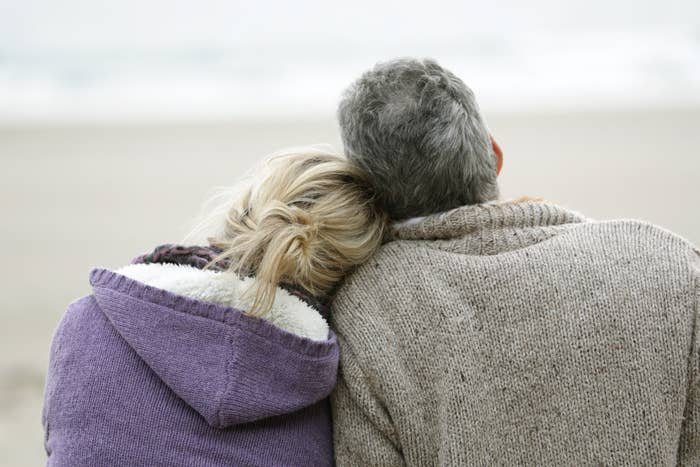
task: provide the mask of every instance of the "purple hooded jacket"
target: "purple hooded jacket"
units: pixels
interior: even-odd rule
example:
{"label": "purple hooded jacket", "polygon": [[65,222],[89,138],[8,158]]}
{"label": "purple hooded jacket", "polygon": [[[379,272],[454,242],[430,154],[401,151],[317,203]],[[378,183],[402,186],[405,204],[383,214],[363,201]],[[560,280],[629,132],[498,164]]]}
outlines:
{"label": "purple hooded jacket", "polygon": [[[94,269],[89,277],[94,293],[71,304],[59,325],[52,344],[43,415],[48,466],[118,466],[333,465],[330,416],[327,398],[335,384],[339,350],[334,335],[310,305],[280,290],[280,307],[266,320],[246,315],[229,305],[237,303],[237,289],[228,282],[234,274],[203,271],[188,266],[166,265],[132,265],[141,281],[104,269]],[[316,340],[303,336],[306,331],[322,337]]]}

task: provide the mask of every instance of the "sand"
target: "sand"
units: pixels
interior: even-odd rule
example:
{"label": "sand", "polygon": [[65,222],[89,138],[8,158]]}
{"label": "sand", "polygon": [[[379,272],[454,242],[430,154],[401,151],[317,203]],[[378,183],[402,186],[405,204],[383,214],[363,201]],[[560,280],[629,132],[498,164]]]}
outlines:
{"label": "sand", "polygon": [[[210,187],[230,184],[251,164],[268,153],[285,147],[324,142],[340,146],[333,118],[329,115],[325,119],[298,121],[249,121],[114,125],[48,125],[0,129],[0,204],[2,216],[0,237],[5,265],[0,272],[2,326],[0,330],[0,466],[40,465],[45,461],[40,420],[41,397],[51,335],[68,302],[89,292],[87,277],[92,266],[117,267],[157,244],[182,240]],[[599,219],[638,218],[659,224],[700,245],[700,156],[700,109],[534,115],[489,115],[489,125],[506,153],[501,183],[504,197],[540,196]]]}

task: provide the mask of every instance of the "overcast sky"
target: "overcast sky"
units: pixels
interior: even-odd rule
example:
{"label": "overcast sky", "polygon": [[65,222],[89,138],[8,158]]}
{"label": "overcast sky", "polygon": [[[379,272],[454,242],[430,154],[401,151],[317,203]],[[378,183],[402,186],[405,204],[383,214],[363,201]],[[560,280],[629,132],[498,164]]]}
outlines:
{"label": "overcast sky", "polygon": [[177,113],[244,113],[254,109],[275,112],[299,108],[327,113],[334,106],[340,91],[352,78],[375,62],[399,56],[432,56],[458,73],[491,105],[574,105],[611,102],[616,105],[649,100],[700,103],[700,0],[665,1],[653,0],[619,1],[438,1],[422,2],[357,0],[352,2],[308,1],[123,0],[117,1],[71,0],[0,0],[0,119],[21,115],[61,115],[67,112],[133,112],[156,107]]}
{"label": "overcast sky", "polygon": [[517,35],[538,32],[609,30],[626,31],[682,31],[700,35],[700,2],[696,0],[667,1],[651,0],[622,1],[600,0],[574,1],[496,1],[492,2],[442,1],[421,2],[360,0],[341,2],[322,0],[291,1],[133,0],[107,1],[81,0],[1,0],[0,5],[0,45],[12,47],[48,48],[203,47],[252,43],[291,44],[320,44],[330,42],[361,44],[379,42],[384,43],[463,41],[473,35]]}

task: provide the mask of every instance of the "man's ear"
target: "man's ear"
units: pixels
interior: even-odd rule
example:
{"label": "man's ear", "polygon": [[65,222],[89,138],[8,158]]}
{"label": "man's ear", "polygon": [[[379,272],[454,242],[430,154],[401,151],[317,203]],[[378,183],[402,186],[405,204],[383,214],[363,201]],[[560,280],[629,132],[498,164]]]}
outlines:
{"label": "man's ear", "polygon": [[496,172],[499,176],[503,165],[503,153],[501,148],[492,135],[490,135],[491,142],[495,156],[496,160]]}

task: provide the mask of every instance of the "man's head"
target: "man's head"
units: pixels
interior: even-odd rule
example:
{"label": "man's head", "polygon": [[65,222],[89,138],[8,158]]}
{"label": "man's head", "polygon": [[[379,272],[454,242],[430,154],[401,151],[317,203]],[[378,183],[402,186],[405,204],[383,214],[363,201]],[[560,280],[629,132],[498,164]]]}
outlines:
{"label": "man's head", "polygon": [[380,203],[394,220],[440,212],[463,205],[481,203],[498,198],[497,174],[502,158],[497,144],[493,141],[481,116],[472,91],[457,77],[431,60],[401,59],[377,65],[364,74],[346,90],[338,110],[338,115],[343,142],[348,158],[368,173],[376,189]]}

